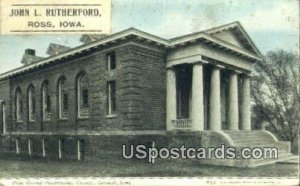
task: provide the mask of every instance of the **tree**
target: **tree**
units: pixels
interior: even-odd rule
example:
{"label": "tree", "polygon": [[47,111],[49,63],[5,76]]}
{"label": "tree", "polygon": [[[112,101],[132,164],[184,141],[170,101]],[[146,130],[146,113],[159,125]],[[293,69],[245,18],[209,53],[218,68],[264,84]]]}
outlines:
{"label": "tree", "polygon": [[298,133],[300,120],[299,107],[300,100],[299,93],[299,58],[295,53],[282,50],[269,51],[263,61],[256,64],[254,75],[251,86],[251,93],[254,104],[252,108],[254,117],[253,122],[256,127],[260,125],[264,122],[268,123],[268,130],[272,131],[281,139],[293,142]]}

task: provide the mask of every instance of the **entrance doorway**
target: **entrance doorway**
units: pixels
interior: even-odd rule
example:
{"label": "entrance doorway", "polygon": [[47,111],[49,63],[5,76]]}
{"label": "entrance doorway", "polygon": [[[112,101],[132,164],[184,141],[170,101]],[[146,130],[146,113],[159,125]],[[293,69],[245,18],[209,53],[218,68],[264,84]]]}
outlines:
{"label": "entrance doorway", "polygon": [[192,65],[188,65],[184,64],[185,65],[178,65],[176,71],[176,83],[177,91],[176,89],[177,101],[177,119],[188,119],[190,116],[190,110],[191,100],[192,76]]}

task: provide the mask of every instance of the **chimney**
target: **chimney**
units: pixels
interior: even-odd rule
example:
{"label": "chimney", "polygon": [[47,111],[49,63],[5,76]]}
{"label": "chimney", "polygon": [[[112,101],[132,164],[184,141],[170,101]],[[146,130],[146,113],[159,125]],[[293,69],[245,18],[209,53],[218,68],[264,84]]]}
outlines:
{"label": "chimney", "polygon": [[33,49],[25,49],[25,51],[23,55],[23,59],[22,57],[21,63],[25,65],[28,65],[41,59],[43,58],[35,55],[35,50]]}
{"label": "chimney", "polygon": [[52,43],[50,43],[47,49],[46,53],[51,56],[59,54],[67,51],[71,49],[72,48],[63,45]]}
{"label": "chimney", "polygon": [[26,49],[25,50],[25,54],[33,56],[35,56],[35,50],[33,49],[28,49],[30,48]]}
{"label": "chimney", "polygon": [[82,34],[80,38],[80,42],[85,43],[83,44],[87,44],[93,42],[97,40],[100,40],[109,36],[110,35],[104,34]]}

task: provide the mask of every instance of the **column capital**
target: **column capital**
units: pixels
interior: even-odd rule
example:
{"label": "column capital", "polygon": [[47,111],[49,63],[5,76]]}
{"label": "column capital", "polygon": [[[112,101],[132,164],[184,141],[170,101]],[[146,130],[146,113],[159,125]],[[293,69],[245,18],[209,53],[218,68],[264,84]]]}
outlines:
{"label": "column capital", "polygon": [[208,64],[209,62],[201,59],[201,60],[194,62],[194,64]]}
{"label": "column capital", "polygon": [[225,69],[225,66],[218,64],[214,64],[213,67],[219,69]]}
{"label": "column capital", "polygon": [[243,72],[239,70],[234,69],[230,71],[231,73],[238,74],[243,74]]}

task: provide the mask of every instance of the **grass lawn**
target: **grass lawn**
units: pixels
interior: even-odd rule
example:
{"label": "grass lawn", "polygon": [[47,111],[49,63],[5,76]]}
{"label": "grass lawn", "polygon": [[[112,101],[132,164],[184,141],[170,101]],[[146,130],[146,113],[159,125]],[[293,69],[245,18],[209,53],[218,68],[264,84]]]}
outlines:
{"label": "grass lawn", "polygon": [[79,162],[77,161],[33,160],[21,160],[15,157],[5,158],[0,158],[0,178],[9,177],[78,177],[76,176],[84,177],[108,177],[106,176],[115,177],[113,176],[122,177],[132,177],[139,176],[137,177],[147,176],[151,177],[178,176],[208,177],[212,176],[223,177],[232,177],[230,176],[239,177],[296,177],[298,174],[298,165],[292,164],[278,164],[263,166],[255,168],[235,168],[219,166],[202,165],[196,160],[158,160],[153,164],[146,163],[142,161],[132,160],[120,161],[122,160],[110,160],[88,161],[83,161]]}

